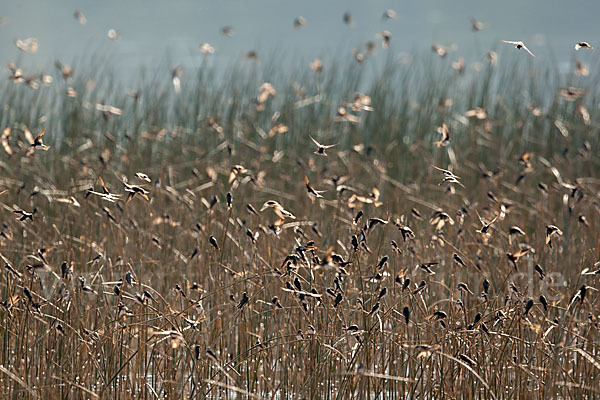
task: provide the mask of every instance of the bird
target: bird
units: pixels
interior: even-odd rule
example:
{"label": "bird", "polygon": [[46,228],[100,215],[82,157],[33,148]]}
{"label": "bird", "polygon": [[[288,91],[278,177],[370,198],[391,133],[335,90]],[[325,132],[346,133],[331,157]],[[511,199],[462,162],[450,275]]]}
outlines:
{"label": "bird", "polygon": [[353,18],[351,13],[349,12],[345,12],[343,16],[343,21],[345,25],[351,26],[353,23]]}
{"label": "bird", "polygon": [[[46,130],[42,129],[40,133],[32,140],[30,140],[31,146],[34,149],[38,149],[42,150],[47,151],[51,146],[44,145],[43,141],[43,137],[45,134]],[[28,139],[32,139],[32,138],[31,134],[27,128],[25,128],[25,133],[27,137],[28,135]],[[29,132],[29,135],[26,134]]]}
{"label": "bird", "polygon": [[392,37],[391,33],[389,31],[385,30],[385,31],[376,34],[376,37],[379,38],[383,39],[382,47],[384,48],[388,48]]}
{"label": "bird", "polygon": [[79,10],[75,10],[73,15],[76,20],[82,25],[84,25],[87,23],[87,19],[85,15]]}
{"label": "bird", "polygon": [[219,246],[217,242],[215,237],[214,236],[210,236],[209,239],[209,243],[217,250],[219,250]]}
{"label": "bird", "polygon": [[512,44],[518,49],[522,49],[524,50],[533,57],[535,57],[535,56],[525,45],[522,41],[510,41],[502,40],[503,43]]}
{"label": "bird", "polygon": [[471,23],[473,32],[476,32],[484,29],[487,28],[487,24],[483,23],[484,22],[479,21],[473,17],[470,17],[469,19]]}
{"label": "bird", "polygon": [[405,306],[402,311],[403,317],[404,315],[405,322],[408,326],[410,319],[410,310],[408,306]]}
{"label": "bird", "polygon": [[293,25],[296,31],[306,25],[306,20],[304,17],[300,16],[296,18],[295,17]]}
{"label": "bird", "polygon": [[314,142],[317,147],[317,150],[313,153],[315,154],[323,156],[327,156],[326,151],[328,149],[333,147],[337,145],[338,144],[324,145],[321,144],[311,136],[309,136],[313,142]]}
{"label": "bird", "polygon": [[577,51],[581,49],[586,49],[593,50],[593,47],[588,43],[584,41],[582,41],[575,44],[574,49]]}
{"label": "bird", "polygon": [[387,20],[393,19],[397,19],[398,17],[397,12],[392,9],[388,9],[383,13],[382,18],[382,19]]}
{"label": "bird", "polygon": [[304,182],[306,186],[309,197],[314,198],[322,198],[324,197],[320,194],[325,192],[326,191],[317,190],[312,187],[307,176],[304,177]]}
{"label": "bird", "polygon": [[553,235],[562,235],[563,233],[559,228],[553,225],[547,225],[546,228],[546,234],[545,243],[551,248],[552,246],[551,239]]}
{"label": "bird", "polygon": [[223,36],[229,37],[233,36],[234,32],[234,30],[232,26],[223,26],[220,31]]}
{"label": "bird", "polygon": [[433,142],[437,147],[441,147],[448,146],[450,143],[450,132],[448,126],[444,123],[442,123],[442,126],[437,128],[437,132],[441,135],[441,139],[439,141]]}
{"label": "bird", "polygon": [[296,219],[296,217],[290,212],[284,209],[284,207],[276,201],[272,200],[267,200],[263,205],[259,212],[261,212],[268,208],[272,208],[279,218],[283,219],[287,218],[292,219]]}
{"label": "bird", "polygon": [[123,183],[125,187],[125,191],[129,192],[128,196],[126,200],[126,203],[128,203],[134,198],[136,194],[138,194],[147,201],[149,201],[150,200],[148,196],[148,191],[141,186],[137,185],[129,184],[123,181],[122,183]]}
{"label": "bird", "polygon": [[13,155],[13,151],[11,147],[9,142],[9,138],[11,133],[11,128],[9,127],[5,129],[4,130],[0,138],[0,140],[4,149],[7,154],[7,155],[11,156]]}
{"label": "bird", "polygon": [[460,177],[455,175],[452,171],[445,169],[440,168],[434,165],[432,165],[434,168],[442,172],[443,172],[444,176],[443,180],[437,185],[441,185],[444,183],[455,183],[464,188],[465,186],[459,181]]}
{"label": "bird", "polygon": [[242,297],[242,298],[238,304],[237,307],[238,309],[242,309],[249,301],[249,298],[247,292],[243,292]]}

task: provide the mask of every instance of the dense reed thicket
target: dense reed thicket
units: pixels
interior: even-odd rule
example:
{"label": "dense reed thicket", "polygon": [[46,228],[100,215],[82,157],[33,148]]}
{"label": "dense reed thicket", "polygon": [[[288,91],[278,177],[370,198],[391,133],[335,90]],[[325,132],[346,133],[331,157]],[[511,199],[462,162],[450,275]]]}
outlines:
{"label": "dense reed thicket", "polygon": [[[276,62],[244,60],[223,72],[205,65],[194,70],[142,74],[129,88],[107,68],[78,66],[72,74],[61,65],[52,82],[33,89],[13,72],[0,91],[0,128],[4,131],[0,162],[0,253],[5,264],[0,281],[0,395],[12,398],[375,398],[577,398],[597,395],[600,366],[598,320],[600,176],[598,80],[596,76],[566,75],[520,57],[469,64],[463,71],[449,59],[422,55],[412,60],[389,57],[385,63],[327,63],[321,73],[302,65],[284,69]],[[47,151],[31,144],[42,128]],[[320,156],[310,136],[323,145],[337,144]],[[439,140],[443,125],[451,135],[448,141]]]}

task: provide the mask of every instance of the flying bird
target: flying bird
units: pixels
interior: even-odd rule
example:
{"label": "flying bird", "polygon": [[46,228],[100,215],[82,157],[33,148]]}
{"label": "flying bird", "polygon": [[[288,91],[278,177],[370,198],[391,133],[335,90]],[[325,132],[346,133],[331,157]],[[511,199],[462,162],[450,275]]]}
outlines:
{"label": "flying bird", "polygon": [[473,32],[476,32],[484,29],[487,28],[487,24],[483,23],[484,22],[479,21],[473,17],[470,17],[469,19],[471,23]]}
{"label": "flying bird", "polygon": [[326,191],[317,190],[311,185],[307,176],[304,177],[304,182],[306,186],[309,197],[314,198],[320,198],[324,197],[320,194],[325,192]]}
{"label": "flying bird", "polygon": [[317,150],[313,153],[315,154],[323,156],[327,156],[326,151],[326,150],[335,146],[336,146],[336,144],[328,145],[323,145],[318,142],[311,136],[309,136],[313,142],[314,142],[317,147]]}
{"label": "flying bird", "polygon": [[593,47],[588,43],[584,41],[582,41],[575,44],[574,49],[577,51],[581,49],[586,49],[593,50]]}
{"label": "flying bird", "polygon": [[31,141],[31,146],[32,148],[47,151],[51,146],[44,145],[43,141],[43,137],[45,133],[46,129],[42,129],[40,133]]}
{"label": "flying bird", "polygon": [[432,143],[438,147],[444,147],[449,145],[450,143],[450,132],[448,126],[444,123],[443,122],[441,127],[438,127],[437,132],[441,135],[441,139],[438,141]]}
{"label": "flying bird", "polygon": [[503,44],[504,43],[515,45],[516,48],[518,49],[522,49],[524,50],[533,57],[535,57],[535,56],[525,45],[522,41],[510,41],[502,40]]}

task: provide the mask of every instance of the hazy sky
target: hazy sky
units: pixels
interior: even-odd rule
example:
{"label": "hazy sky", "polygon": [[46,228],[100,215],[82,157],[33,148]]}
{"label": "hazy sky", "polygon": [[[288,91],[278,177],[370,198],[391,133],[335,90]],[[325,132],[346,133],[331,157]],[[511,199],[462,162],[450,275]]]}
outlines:
{"label": "hazy sky", "polygon": [[[501,49],[500,39],[523,40],[538,57],[535,62],[567,62],[574,56],[573,45],[582,39],[600,47],[600,25],[596,22],[600,11],[600,1],[532,0],[413,0],[409,1],[355,0],[332,1],[328,0],[289,1],[285,0],[217,0],[210,1],[178,0],[77,1],[19,0],[1,0],[0,17],[7,18],[7,23],[0,25],[0,65],[19,59],[26,72],[32,73],[51,68],[56,58],[70,64],[93,54],[103,54],[116,69],[131,73],[143,65],[149,67],[163,61],[167,53],[174,64],[197,65],[201,59],[199,45],[206,41],[215,47],[215,62],[236,62],[245,51],[257,49],[261,55],[280,49],[287,59],[299,57],[308,60],[318,56],[350,57],[350,48],[362,46],[379,32],[389,30],[392,34],[391,52],[414,51],[428,51],[434,41],[444,45],[455,45],[450,57],[457,58],[460,54],[472,58],[481,57],[491,47]],[[39,51],[35,54],[23,54],[16,49],[15,40],[35,36],[39,41]],[[473,16],[490,26],[485,30],[474,34],[470,29],[469,16]],[[293,19],[301,14],[308,24],[297,32],[293,28]],[[382,15],[386,9],[394,9],[398,14],[398,20],[383,21]],[[78,8],[89,19],[86,25],[79,24],[72,14]],[[122,38],[113,42],[106,36],[110,27],[119,30]],[[353,15],[354,26],[348,27],[343,24],[342,15],[347,11]],[[220,27],[231,25],[235,32],[230,38],[220,35]],[[578,58],[589,59],[594,56],[590,54],[577,54]]]}

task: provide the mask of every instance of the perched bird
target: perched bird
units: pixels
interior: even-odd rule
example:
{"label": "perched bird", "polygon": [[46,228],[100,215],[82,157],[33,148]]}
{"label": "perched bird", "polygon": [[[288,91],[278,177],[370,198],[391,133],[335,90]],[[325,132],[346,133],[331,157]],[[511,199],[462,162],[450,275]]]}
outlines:
{"label": "perched bird", "polygon": [[408,306],[405,306],[402,311],[403,317],[404,315],[405,322],[408,326],[410,319],[410,310]]}
{"label": "perched bird", "polygon": [[237,308],[240,309],[241,309],[249,302],[249,298],[247,292],[243,292],[242,297],[242,298],[238,304],[237,303]]}
{"label": "perched bird", "polygon": [[214,236],[210,236],[209,239],[209,243],[217,250],[219,250],[220,249],[215,237]]}
{"label": "perched bird", "polygon": [[503,44],[504,43],[515,45],[516,48],[518,49],[522,49],[524,50],[533,57],[535,57],[535,56],[525,45],[522,41],[510,41],[502,40]]}

